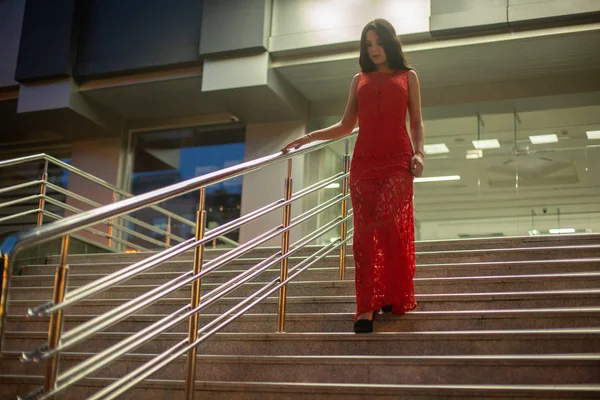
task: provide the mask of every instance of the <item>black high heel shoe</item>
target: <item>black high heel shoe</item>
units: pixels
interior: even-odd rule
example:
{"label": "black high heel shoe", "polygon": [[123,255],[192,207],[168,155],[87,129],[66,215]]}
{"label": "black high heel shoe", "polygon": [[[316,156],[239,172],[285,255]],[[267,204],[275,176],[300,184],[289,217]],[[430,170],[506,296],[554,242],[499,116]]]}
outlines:
{"label": "black high heel shoe", "polygon": [[371,320],[365,319],[357,319],[354,324],[354,332],[358,334],[359,333],[372,333],[373,331],[373,320],[374,316],[372,313],[372,318]]}
{"label": "black high heel shoe", "polygon": [[372,333],[373,331],[373,322],[372,320],[362,319],[358,319],[354,324],[354,332],[358,334],[361,333]]}

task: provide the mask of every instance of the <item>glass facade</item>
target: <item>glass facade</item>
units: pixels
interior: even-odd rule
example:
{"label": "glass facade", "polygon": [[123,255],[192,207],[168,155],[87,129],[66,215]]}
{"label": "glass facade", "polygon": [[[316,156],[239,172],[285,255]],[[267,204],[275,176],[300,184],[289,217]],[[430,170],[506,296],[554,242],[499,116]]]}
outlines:
{"label": "glass facade", "polygon": [[[425,117],[426,153],[425,173],[423,177],[415,180],[415,210],[416,240],[434,240],[547,235],[600,232],[600,131],[600,125],[597,121],[597,106],[585,105],[576,107],[516,111],[508,108],[500,112],[475,112],[440,118]],[[309,172],[309,184],[342,170],[342,150],[321,150],[310,157],[320,164],[319,173]],[[338,190],[325,190],[321,195],[323,201],[338,193]],[[451,114],[449,108],[442,110],[425,110],[425,114]],[[498,108],[499,104],[481,104],[480,109]],[[340,211],[336,208],[329,211],[332,215]],[[322,226],[327,218],[317,224]]]}
{"label": "glass facade", "polygon": [[[187,128],[134,134],[133,169],[130,179],[131,193],[136,194],[144,193],[241,163],[244,158],[244,127],[237,126],[224,129],[217,127]],[[239,217],[241,208],[242,177],[238,177],[207,187],[206,196],[207,228],[211,229]],[[135,217],[163,231],[169,229],[172,234],[186,239],[194,235],[191,225],[168,217],[154,210],[145,209],[136,213]],[[195,221],[199,200],[199,193],[195,191],[159,204],[163,208],[191,222]],[[160,241],[167,240],[165,236],[153,231],[135,226],[135,230]],[[231,239],[238,241],[238,231],[226,235]],[[126,239],[135,242],[141,240],[129,235]]]}
{"label": "glass facade", "polygon": [[427,143],[426,182],[415,182],[415,216],[420,240],[508,236],[516,236],[598,232],[600,228],[600,188],[599,143],[590,133],[598,127],[592,123],[587,124],[585,114],[592,118],[595,106],[563,109],[489,114],[479,114],[474,116],[427,121]]}

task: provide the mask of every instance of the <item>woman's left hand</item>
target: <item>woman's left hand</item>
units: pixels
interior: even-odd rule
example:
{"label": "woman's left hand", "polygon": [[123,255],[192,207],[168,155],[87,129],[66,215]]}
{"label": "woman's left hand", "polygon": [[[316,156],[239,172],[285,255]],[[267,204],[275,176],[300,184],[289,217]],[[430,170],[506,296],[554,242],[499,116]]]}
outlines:
{"label": "woman's left hand", "polygon": [[415,153],[411,159],[410,164],[410,168],[411,172],[415,177],[419,177],[423,174],[424,164],[423,157],[420,153]]}

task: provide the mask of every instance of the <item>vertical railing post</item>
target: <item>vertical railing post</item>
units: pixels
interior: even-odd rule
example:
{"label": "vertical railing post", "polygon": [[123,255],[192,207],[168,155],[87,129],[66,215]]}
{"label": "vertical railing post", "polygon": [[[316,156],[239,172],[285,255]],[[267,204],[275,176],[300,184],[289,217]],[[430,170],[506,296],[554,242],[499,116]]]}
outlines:
{"label": "vertical railing post", "polygon": [[[52,302],[54,305],[61,303],[64,299],[66,291],[68,270],[67,259],[69,243],[69,236],[65,235],[62,240],[60,265],[57,267],[55,277]],[[60,310],[51,315],[48,336],[48,350],[51,350],[59,346],[63,327],[63,310]],[[44,384],[44,392],[47,393],[53,390],[55,386],[58,369],[59,359],[59,354],[55,354],[48,359],[46,363],[45,379]]]}
{"label": "vertical railing post", "polygon": [[[110,248],[112,245],[113,238],[113,234],[114,228],[113,230],[114,222],[114,218],[111,218],[108,223],[108,235],[107,246]],[[116,194],[114,190],[112,192],[112,203],[116,203]]]}
{"label": "vertical railing post", "polygon": [[[194,396],[197,348],[193,347],[188,351],[186,365],[186,377],[185,396],[186,400],[193,400]],[[205,205],[205,188],[200,188],[200,199],[196,219],[196,227],[195,238],[197,242],[202,239],[204,234],[206,216]],[[188,343],[190,344],[197,340],[198,322],[198,314],[196,313],[189,318],[188,335]],[[200,273],[202,269],[204,245],[196,246],[194,253],[193,270],[194,275]],[[192,309],[197,308],[200,301],[201,280],[198,279],[192,283],[190,304]]]}
{"label": "vertical railing post", "polygon": [[[287,284],[281,287],[279,292],[277,332],[284,332],[285,328],[286,301],[287,293]],[[284,184],[284,200],[287,201],[291,199],[292,195],[292,159],[288,159],[287,174]],[[290,237],[290,230],[282,232],[281,249],[282,255],[286,255],[289,251]],[[291,204],[286,204],[283,209],[283,229],[287,228],[290,224],[291,220]],[[288,276],[288,258],[286,257],[281,260],[280,271],[280,283],[286,280]]]}
{"label": "vertical railing post", "polygon": [[171,216],[168,216],[167,219],[166,231],[165,240],[165,244],[166,248],[169,248],[170,247],[171,239],[171,232],[172,226],[171,228],[172,222]]}
{"label": "vertical railing post", "polygon": [[[345,279],[346,244],[347,234],[347,222],[344,220],[340,225],[340,238],[342,242],[340,249],[339,271],[340,281]],[[345,151],[343,161],[343,171],[345,175],[350,171],[349,139],[345,139]],[[342,181],[342,193],[344,197],[347,196],[349,187],[349,178],[345,177]],[[341,203],[341,218],[344,219],[347,217],[347,201],[345,197]]]}
{"label": "vertical railing post", "polygon": [[41,179],[40,191],[39,192],[40,195],[38,207],[37,223],[37,227],[42,226],[43,222],[44,209],[45,205],[46,185],[48,178],[48,160],[44,160],[44,167]]}
{"label": "vertical railing post", "polygon": [[9,281],[10,277],[9,270],[10,266],[8,254],[1,255],[0,253],[1,259],[0,258],[2,270],[1,280],[0,305],[0,351],[2,350],[3,344],[3,337],[6,317],[7,309],[8,297]]}

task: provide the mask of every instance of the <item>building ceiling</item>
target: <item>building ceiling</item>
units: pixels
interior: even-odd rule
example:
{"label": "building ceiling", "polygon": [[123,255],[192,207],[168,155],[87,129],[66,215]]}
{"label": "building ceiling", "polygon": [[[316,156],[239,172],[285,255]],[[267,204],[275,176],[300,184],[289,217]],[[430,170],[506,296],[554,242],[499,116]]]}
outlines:
{"label": "building ceiling", "polygon": [[[544,34],[535,31],[503,34],[475,38],[453,39],[406,45],[405,52],[410,63],[418,72],[422,88],[439,88],[473,84],[483,82],[499,82],[558,75],[566,73],[575,74],[583,71],[600,69],[600,24],[590,24],[578,31],[568,28],[558,28],[554,30],[544,30]],[[359,71],[358,51],[339,54],[329,54],[300,58],[276,59],[273,64],[274,68],[305,96],[310,102],[322,101],[346,96],[353,76]]]}

